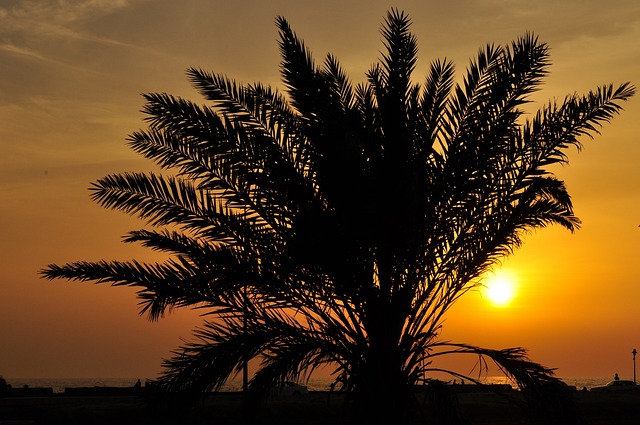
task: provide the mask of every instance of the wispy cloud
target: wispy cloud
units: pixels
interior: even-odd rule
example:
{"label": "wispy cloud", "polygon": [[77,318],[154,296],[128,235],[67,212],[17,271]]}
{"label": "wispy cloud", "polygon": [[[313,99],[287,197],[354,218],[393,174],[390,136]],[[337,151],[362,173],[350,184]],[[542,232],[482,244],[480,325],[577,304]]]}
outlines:
{"label": "wispy cloud", "polygon": [[57,62],[57,61],[50,59],[35,51],[28,48],[16,46],[15,44],[9,43],[0,43],[0,51],[2,51],[33,59],[44,62]]}
{"label": "wispy cloud", "polygon": [[129,0],[63,0],[51,1],[29,0],[23,0],[14,4],[14,7],[7,7],[0,9],[0,18],[4,18],[15,19],[19,21],[37,21],[55,24],[63,26],[79,21],[102,15],[108,14],[114,11],[125,8],[129,5]]}
{"label": "wispy cloud", "polygon": [[130,0],[63,0],[53,1],[23,0],[10,7],[0,8],[0,37],[8,45],[18,46],[32,39],[57,37],[135,49],[139,48],[136,46],[116,39],[97,36],[87,32],[82,27],[88,21],[95,20],[126,8],[130,5]]}

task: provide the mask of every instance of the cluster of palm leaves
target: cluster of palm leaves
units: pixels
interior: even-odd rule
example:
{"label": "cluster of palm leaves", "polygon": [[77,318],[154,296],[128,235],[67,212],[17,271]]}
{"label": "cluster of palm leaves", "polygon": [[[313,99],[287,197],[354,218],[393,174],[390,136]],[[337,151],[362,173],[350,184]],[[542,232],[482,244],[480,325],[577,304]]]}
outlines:
{"label": "cluster of palm leaves", "polygon": [[505,46],[487,45],[471,63],[462,82],[456,83],[452,62],[433,61],[422,85],[412,79],[418,49],[406,13],[390,10],[382,29],[385,51],[361,84],[353,85],[334,56],[329,55],[319,66],[284,18],[277,18],[284,94],[261,84],[242,85],[222,75],[189,68],[188,77],[207,102],[204,106],[166,94],[145,94],[148,128],[130,135],[130,147],[171,173],[133,173],[110,175],[92,184],[92,198],[100,204],[141,218],[149,225],[124,237],[164,254],[160,263],[104,261],[51,265],[41,272],[48,278],[63,278],[137,287],[143,311],[154,321],[174,307],[203,307],[207,319],[193,339],[168,360],[161,380],[169,390],[216,390],[250,361],[258,362],[249,385],[254,392],[267,392],[286,380],[304,378],[318,366],[331,365],[336,381],[355,393],[355,403],[403,405],[412,385],[431,374],[435,357],[453,353],[474,353],[493,360],[522,385],[554,379],[552,371],[528,360],[521,349],[493,350],[443,341],[438,337],[444,314],[460,296],[480,283],[479,277],[520,244],[523,232],[556,223],[573,231],[579,224],[564,184],[549,171],[550,165],[567,162],[566,151],[620,111],[620,103],[635,93],[629,84],[602,87],[584,96],[573,95],[544,106],[536,113],[525,117],[523,110],[529,95],[539,87],[549,63],[547,46],[530,33]]}

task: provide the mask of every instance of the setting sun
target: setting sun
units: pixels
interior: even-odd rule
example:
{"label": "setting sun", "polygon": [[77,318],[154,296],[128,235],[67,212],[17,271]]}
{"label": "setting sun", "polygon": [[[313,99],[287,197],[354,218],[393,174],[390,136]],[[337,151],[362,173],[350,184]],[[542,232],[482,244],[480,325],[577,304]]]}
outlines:
{"label": "setting sun", "polygon": [[495,306],[503,307],[509,304],[515,296],[515,279],[511,274],[503,270],[500,270],[489,276],[486,281],[484,290],[484,294],[491,303]]}

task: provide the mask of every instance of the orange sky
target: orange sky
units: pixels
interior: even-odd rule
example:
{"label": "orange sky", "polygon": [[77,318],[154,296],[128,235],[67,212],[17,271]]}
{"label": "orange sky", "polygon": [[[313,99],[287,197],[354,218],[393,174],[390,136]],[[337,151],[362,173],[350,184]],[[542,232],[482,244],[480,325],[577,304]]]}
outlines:
{"label": "orange sky", "polygon": [[[142,224],[120,213],[104,210],[89,201],[88,183],[111,172],[148,170],[151,165],[128,150],[124,143],[127,134],[143,126],[141,92],[167,92],[200,101],[184,77],[184,69],[193,66],[224,73],[243,82],[260,81],[277,86],[279,60],[274,17],[284,15],[320,61],[328,51],[334,53],[357,83],[382,49],[379,28],[388,7],[396,6],[410,13],[419,42],[420,60],[415,77],[421,81],[431,60],[446,57],[455,61],[461,74],[472,55],[487,42],[506,43],[530,29],[551,45],[552,68],[543,90],[535,99],[542,100],[588,90],[604,83],[640,82],[640,4],[635,0],[594,1],[453,0],[434,7],[435,2],[411,1],[238,1],[73,0],[69,1],[5,0],[0,5],[0,220],[2,232],[0,244],[0,374],[9,377],[155,377],[162,362],[200,320],[194,312],[179,312],[155,324],[138,316],[133,290],[38,279],[37,270],[48,264],[80,260],[150,258],[150,253],[120,244],[120,236]],[[595,141],[586,140],[583,153],[571,152],[569,166],[557,170],[572,194],[576,212],[584,224],[575,235],[559,228],[545,229],[525,237],[525,245],[503,263],[518,279],[518,294],[511,305],[496,309],[477,293],[470,293],[452,309],[445,324],[444,338],[491,347],[526,346],[534,360],[558,369],[559,376],[632,376],[631,349],[640,347],[640,261],[640,200],[639,135],[640,99],[635,98]]]}

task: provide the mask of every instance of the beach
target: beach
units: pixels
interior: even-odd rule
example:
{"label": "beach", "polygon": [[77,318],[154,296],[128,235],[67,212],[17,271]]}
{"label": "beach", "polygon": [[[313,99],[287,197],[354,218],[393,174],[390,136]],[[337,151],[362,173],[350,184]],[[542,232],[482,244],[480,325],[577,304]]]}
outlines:
{"label": "beach", "polygon": [[[280,424],[337,425],[349,423],[349,413],[344,404],[344,394],[314,391],[307,395],[294,397],[276,397],[270,400],[254,416],[249,416],[243,406],[243,394],[228,392],[207,395],[194,406],[185,407],[171,406],[159,399],[154,399],[144,395],[110,395],[74,396],[59,394],[44,396],[0,397],[0,425],[76,424],[169,424],[182,423],[195,425],[200,424]],[[457,404],[461,423],[484,425],[533,424],[530,413],[496,393],[488,391],[469,391],[455,394],[452,400]],[[620,394],[603,394],[584,391],[572,391],[571,395],[578,413],[587,425],[619,424],[624,425],[638,424],[640,416],[640,395],[634,393]],[[448,423],[438,412],[433,400],[427,395],[418,394],[417,398],[423,413],[416,413],[414,423]],[[518,398],[520,393],[514,390],[508,395]]]}

